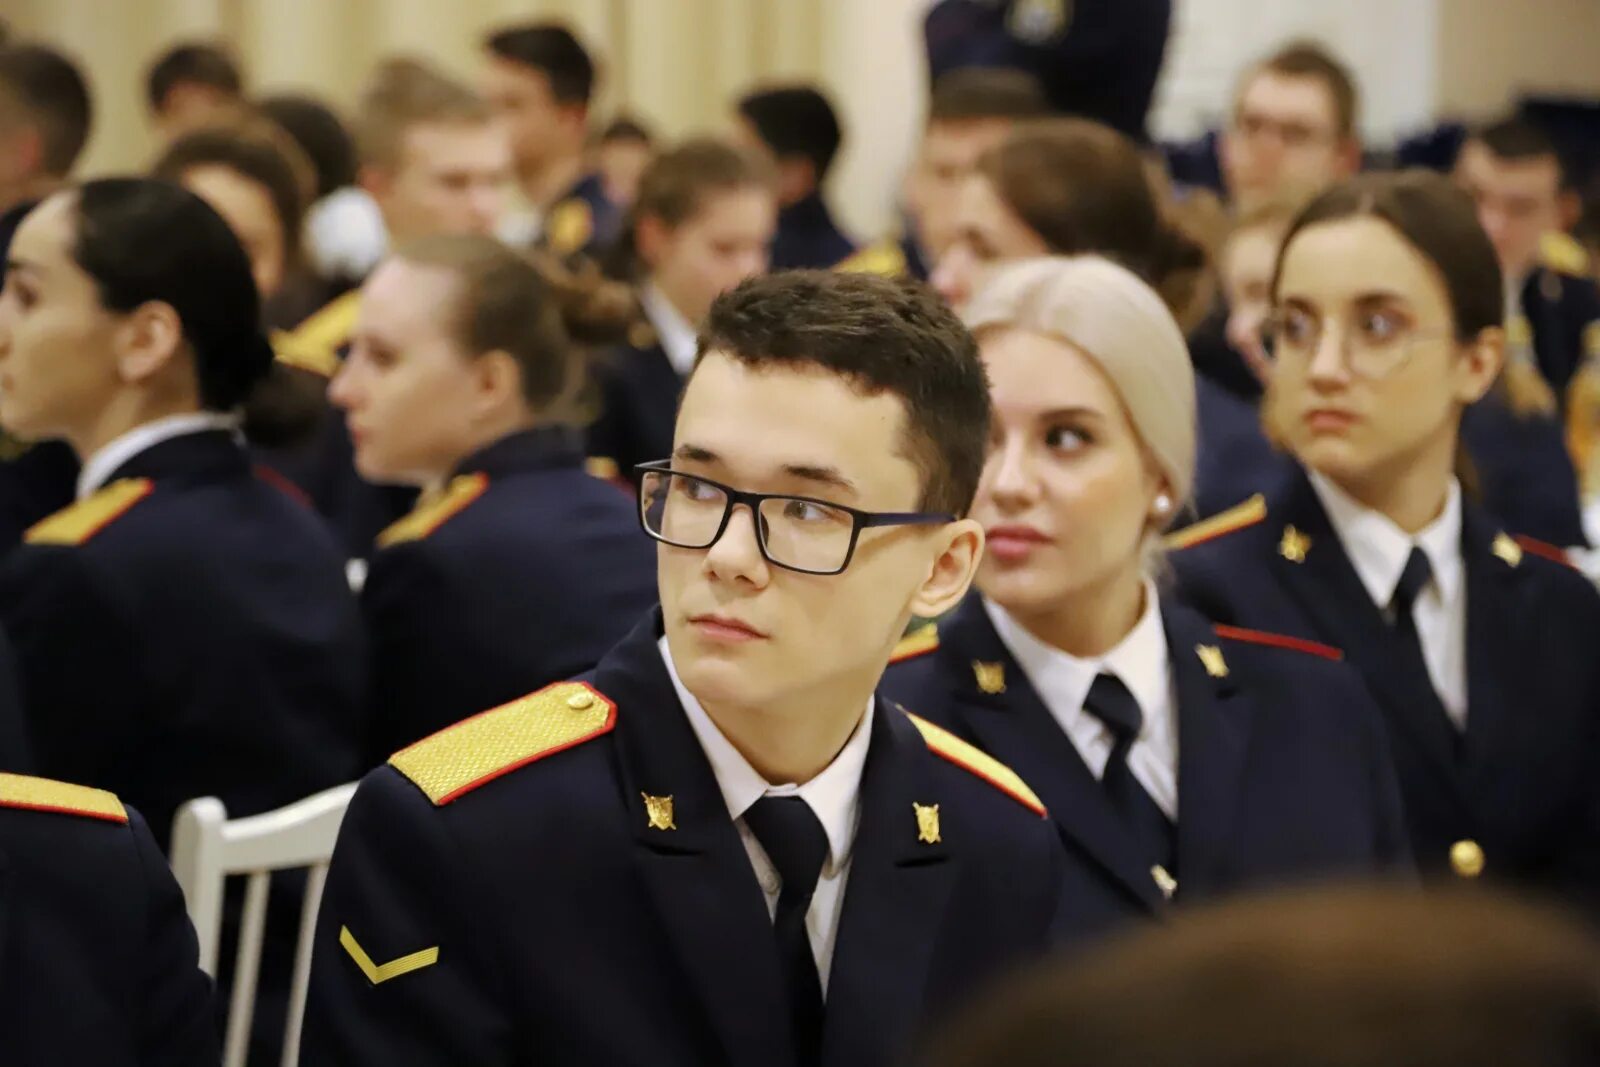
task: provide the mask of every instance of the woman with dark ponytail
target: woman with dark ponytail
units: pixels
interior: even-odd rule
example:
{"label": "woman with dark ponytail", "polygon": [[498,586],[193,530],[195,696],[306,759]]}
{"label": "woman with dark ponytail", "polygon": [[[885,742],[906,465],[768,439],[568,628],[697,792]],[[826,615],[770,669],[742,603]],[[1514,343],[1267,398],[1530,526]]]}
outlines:
{"label": "woman with dark ponytail", "polygon": [[273,351],[259,329],[259,300],[245,253],[223,219],[193,194],[166,182],[112,178],[53,195],[33,211],[17,231],[0,306],[0,423],[22,439],[64,439],[82,461],[75,504],[34,526],[0,572],[0,617],[17,647],[39,767],[46,773],[113,790],[140,807],[163,844],[175,807],[194,796],[219,795],[233,816],[264,811],[349,779],[359,769],[356,744],[365,691],[360,624],[336,550],[314,515],[254,473],[239,434],[242,412],[273,365]]}
{"label": "woman with dark ponytail", "polygon": [[382,262],[365,286],[350,354],[330,386],[330,399],[345,412],[357,470],[368,481],[414,485],[424,492],[419,508],[380,535],[361,596],[371,635],[375,693],[372,756],[379,759],[454,722],[581,672],[624,636],[655,600],[655,554],[627,494],[585,471],[582,424],[586,410],[587,348],[624,337],[633,314],[632,294],[620,283],[574,278],[553,262],[535,261],[487,237],[435,237],[404,246]]}

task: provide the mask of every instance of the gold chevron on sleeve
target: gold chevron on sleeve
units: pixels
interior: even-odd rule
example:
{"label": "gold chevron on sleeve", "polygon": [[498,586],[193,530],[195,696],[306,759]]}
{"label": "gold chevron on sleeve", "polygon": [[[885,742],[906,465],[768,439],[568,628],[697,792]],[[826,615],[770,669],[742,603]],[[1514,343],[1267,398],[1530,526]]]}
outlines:
{"label": "gold chevron on sleeve", "polygon": [[431,966],[438,961],[439,947],[435,946],[421,950],[377,966],[346,926],[341,926],[339,939],[342,946],[365,977],[375,986],[400,976]]}

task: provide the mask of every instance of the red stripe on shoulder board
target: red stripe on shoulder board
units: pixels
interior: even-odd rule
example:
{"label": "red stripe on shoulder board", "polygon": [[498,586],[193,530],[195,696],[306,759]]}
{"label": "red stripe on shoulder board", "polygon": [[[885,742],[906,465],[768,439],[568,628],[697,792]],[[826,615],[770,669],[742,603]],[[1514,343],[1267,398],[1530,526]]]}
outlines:
{"label": "red stripe on shoulder board", "polygon": [[1563,565],[1571,569],[1576,569],[1564,550],[1550,544],[1524,535],[1517,535],[1513,538],[1517,544],[1529,553]]}
{"label": "red stripe on shoulder board", "polygon": [[1338,648],[1317,642],[1285,635],[1216,624],[1215,631],[1220,637],[1266,646],[1282,648],[1310,654],[1335,661],[1343,661],[1344,653]]}

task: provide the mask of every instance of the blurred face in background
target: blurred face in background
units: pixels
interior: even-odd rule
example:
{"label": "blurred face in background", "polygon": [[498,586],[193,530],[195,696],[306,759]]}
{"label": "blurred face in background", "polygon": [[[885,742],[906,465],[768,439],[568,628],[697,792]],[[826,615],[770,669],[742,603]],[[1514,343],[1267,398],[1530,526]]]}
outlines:
{"label": "blurred face in background", "polygon": [[629,137],[602,142],[597,148],[595,162],[608,198],[620,208],[627,209],[635,201],[642,176],[654,157],[655,151],[649,142]]}
{"label": "blurred face in background", "polygon": [[638,252],[647,266],[650,279],[692,326],[703,322],[715,298],[747,277],[767,270],[769,248],[775,232],[777,208],[773,192],[761,185],[743,185],[706,191],[692,216],[675,226],[649,214],[638,219]]}
{"label": "blurred face in background", "polygon": [[952,241],[938,261],[931,278],[932,284],[950,305],[958,312],[981,287],[984,281],[995,268],[1009,261],[1045,254],[1050,251],[1043,238],[1026,224],[1001,197],[988,176],[971,172],[961,182],[955,205],[955,228]]}
{"label": "blurred face in background", "polygon": [[540,70],[491,54],[484,68],[480,85],[481,94],[496,112],[509,136],[512,156],[518,174],[526,177],[538,174],[552,162],[580,148],[585,134],[587,107],[561,103],[556,99],[548,75]]}
{"label": "blurred face in background", "polygon": [[329,388],[330,401],[345,412],[358,472],[370,481],[426,486],[447,475],[477,444],[469,432],[482,381],[478,367],[446,328],[454,320],[459,281],[451,271],[391,257],[381,264],[363,288],[358,322],[349,355]]}
{"label": "blurred face in background", "polygon": [[153,117],[158,139],[167,144],[185,134],[209,125],[219,124],[238,117],[245,109],[244,103],[236,95],[214,86],[197,82],[178,82],[169,89]]}
{"label": "blurred face in background", "polygon": [[929,262],[936,262],[955,241],[958,227],[957,210],[962,186],[984,152],[1003,141],[1014,122],[1008,119],[974,119],[930,122],[924,135],[917,160],[907,177],[904,198],[916,231],[916,237]]}
{"label": "blurred face in background", "polygon": [[229,225],[247,253],[258,290],[264,299],[275,295],[282,286],[286,271],[286,254],[283,225],[270,193],[265,187],[234,169],[220,164],[204,164],[187,169],[180,177],[181,183],[208,203]]}
{"label": "blurred face in background", "polygon": [[1271,311],[1271,283],[1279,246],[1287,229],[1287,223],[1267,222],[1240,228],[1229,237],[1220,258],[1220,277],[1229,312],[1226,328],[1227,341],[1244,358],[1257,377],[1265,381],[1270,369],[1262,345],[1262,330]]}
{"label": "blurred face in background", "polygon": [[1463,146],[1455,170],[1456,181],[1474,198],[1480,223],[1489,236],[1508,280],[1524,279],[1538,263],[1541,240],[1545,234],[1564,229],[1561,214],[1561,168],[1555,156],[1538,156],[1525,159],[1506,159],[1495,155],[1483,143],[1473,140]]}
{"label": "blurred face in background", "polygon": [[393,244],[421,237],[444,234],[492,235],[504,207],[506,190],[511,174],[511,152],[504,128],[496,123],[423,123],[412,125],[403,136],[399,157],[392,166],[370,165],[363,170],[363,181],[381,210]]}
{"label": "blurred face in background", "polygon": [[1114,385],[1091,356],[1060,338],[1007,326],[983,331],[979,339],[994,408],[990,447],[971,516],[985,528],[987,547],[976,582],[985,595],[1020,617],[1047,615],[1080,598],[1116,590],[1140,579],[1144,538],[1152,523],[1164,521],[1154,502],[1164,487]]}
{"label": "blurred face in background", "polygon": [[1263,70],[1249,80],[1238,100],[1231,123],[1223,133],[1218,150],[1229,195],[1236,204],[1248,205],[1256,200],[1297,191],[1314,192],[1356,173],[1360,162],[1359,145],[1339,130],[1335,103],[1329,87],[1320,78]]}

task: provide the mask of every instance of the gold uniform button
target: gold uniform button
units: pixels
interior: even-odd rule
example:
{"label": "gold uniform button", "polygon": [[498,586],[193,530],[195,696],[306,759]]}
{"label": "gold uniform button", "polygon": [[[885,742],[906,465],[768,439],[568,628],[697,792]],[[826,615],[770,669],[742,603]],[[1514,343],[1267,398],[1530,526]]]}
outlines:
{"label": "gold uniform button", "polygon": [[1468,879],[1476,878],[1483,872],[1486,862],[1486,857],[1480,845],[1471,839],[1457,841],[1450,849],[1450,860],[1453,871],[1460,877]]}
{"label": "gold uniform button", "polygon": [[575,694],[568,698],[567,705],[571,710],[578,711],[583,711],[589,709],[594,703],[594,699],[593,695],[587,692],[581,692]]}

